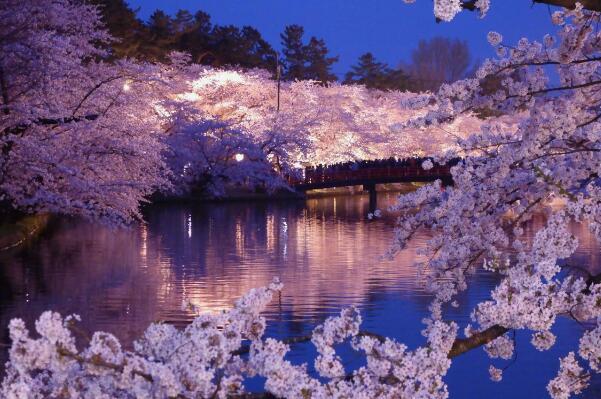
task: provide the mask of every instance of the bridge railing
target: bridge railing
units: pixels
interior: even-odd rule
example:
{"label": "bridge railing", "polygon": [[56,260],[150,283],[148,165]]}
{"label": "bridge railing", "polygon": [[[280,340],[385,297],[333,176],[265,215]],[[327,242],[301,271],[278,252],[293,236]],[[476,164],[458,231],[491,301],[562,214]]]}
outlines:
{"label": "bridge railing", "polygon": [[345,169],[339,170],[334,167],[331,168],[327,167],[315,169],[305,169],[304,178],[288,178],[289,183],[294,186],[315,184],[333,182],[344,182],[351,183],[354,181],[362,181],[374,179],[383,179],[433,177],[450,176],[450,165],[436,165],[432,168],[428,170],[423,169],[420,165],[406,165],[398,166],[392,165],[390,166],[377,166],[354,169]]}

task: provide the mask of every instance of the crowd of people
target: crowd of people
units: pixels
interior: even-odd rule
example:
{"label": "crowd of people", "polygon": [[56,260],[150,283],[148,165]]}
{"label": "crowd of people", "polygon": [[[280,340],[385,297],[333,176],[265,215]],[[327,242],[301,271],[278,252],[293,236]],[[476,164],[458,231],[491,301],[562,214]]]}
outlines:
{"label": "crowd of people", "polygon": [[362,169],[394,167],[406,167],[419,166],[426,160],[431,158],[412,157],[408,158],[399,158],[391,157],[386,159],[366,160],[361,160],[344,162],[328,165],[309,166],[305,168],[305,176],[314,173],[318,174],[342,171],[352,171]]}
{"label": "crowd of people", "polygon": [[[322,164],[314,166],[307,166],[303,171],[302,176],[296,176],[295,178],[288,176],[287,178],[291,184],[314,182],[322,181],[338,175],[342,172],[349,172],[372,169],[385,169],[414,168],[421,170],[424,162],[429,161],[435,166],[437,165],[431,157],[413,157],[399,158],[391,157],[386,159],[366,160],[362,160],[343,162],[327,165]],[[450,167],[456,165],[460,160],[460,158],[454,158],[443,166]]]}

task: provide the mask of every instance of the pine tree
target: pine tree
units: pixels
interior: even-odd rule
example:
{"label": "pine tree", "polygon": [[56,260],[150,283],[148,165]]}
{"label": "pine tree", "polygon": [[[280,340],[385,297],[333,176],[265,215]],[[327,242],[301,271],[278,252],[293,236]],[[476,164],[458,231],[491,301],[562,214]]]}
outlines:
{"label": "pine tree", "polygon": [[306,47],[305,45],[305,52],[307,59],[307,65],[305,71],[304,79],[316,80],[324,83],[337,80],[337,77],[331,72],[331,68],[334,63],[338,61],[338,57],[328,57],[328,52],[329,52],[323,39],[319,39],[312,37]]}
{"label": "pine tree", "polygon": [[195,19],[193,15],[187,10],[181,10],[181,9],[177,11],[174,21],[173,19],[173,28],[176,34],[182,34],[192,30],[195,26]]}
{"label": "pine tree", "polygon": [[284,56],[283,63],[284,69],[283,78],[289,80],[300,80],[304,78],[304,74],[306,58],[305,53],[305,47],[303,43],[304,28],[298,25],[290,25],[285,27],[284,33],[281,36],[283,50],[282,51]]}
{"label": "pine tree", "polygon": [[102,14],[102,20],[112,36],[118,40],[112,43],[113,54],[115,58],[122,58],[126,57],[144,59],[145,55],[144,45],[147,33],[144,24],[137,18],[136,14],[137,10],[131,9],[124,0],[91,0],[91,3],[98,6]]}
{"label": "pine tree", "polygon": [[149,34],[149,38],[147,50],[148,58],[152,60],[163,61],[165,60],[166,56],[171,50],[175,49],[176,39],[174,27],[174,22],[171,17],[161,10],[156,10],[150,17],[147,26]]}
{"label": "pine tree", "polygon": [[275,72],[275,51],[269,43],[263,39],[259,31],[252,27],[248,26],[244,26],[241,31],[240,53],[244,54],[245,62],[242,66],[253,68],[260,68]]}
{"label": "pine tree", "polygon": [[177,50],[190,53],[194,62],[207,64],[214,59],[214,57],[211,46],[213,26],[212,25],[210,16],[206,13],[202,11],[198,11],[194,14],[192,26],[191,26],[179,35],[177,42]]}
{"label": "pine tree", "polygon": [[357,65],[352,66],[350,71],[345,75],[344,84],[359,84],[364,85],[369,88],[373,88],[383,90],[406,90],[409,86],[409,80],[407,75],[400,69],[393,70],[385,63],[377,62],[373,54],[368,52],[360,56]]}
{"label": "pine tree", "polygon": [[291,80],[301,80],[306,79],[317,80],[325,83],[331,81],[336,80],[336,76],[331,71],[331,67],[338,59],[338,57],[328,57],[328,49],[323,39],[318,39],[312,36],[307,46],[303,42],[304,29],[298,25],[288,25],[281,36],[283,49],[284,79]]}

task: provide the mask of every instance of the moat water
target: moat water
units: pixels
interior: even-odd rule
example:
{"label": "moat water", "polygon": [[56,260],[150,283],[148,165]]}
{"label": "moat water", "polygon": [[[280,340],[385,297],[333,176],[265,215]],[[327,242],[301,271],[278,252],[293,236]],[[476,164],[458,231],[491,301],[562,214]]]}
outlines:
{"label": "moat water", "polygon": [[[402,341],[412,348],[423,343],[421,319],[426,315],[431,295],[427,293],[414,265],[420,258],[415,251],[429,238],[428,231],[417,235],[409,248],[390,261],[381,259],[393,239],[394,216],[384,212],[384,218],[368,221],[368,198],[364,196],[341,196],[290,202],[241,202],[189,205],[180,204],[153,206],[145,211],[146,224],[126,229],[117,229],[79,220],[56,219],[41,236],[19,248],[0,254],[0,343],[9,344],[6,325],[11,318],[22,317],[30,326],[43,310],[51,309],[65,314],[77,313],[83,317],[82,327],[90,331],[101,330],[114,333],[127,347],[151,322],[161,320],[182,327],[195,316],[181,309],[182,299],[188,299],[204,310],[214,312],[229,308],[234,300],[251,288],[265,285],[277,275],[285,285],[280,301],[274,301],[267,311],[268,335],[282,338],[308,334],[316,325],[346,306],[355,305],[361,310],[364,320],[363,328]],[[549,352],[539,353],[529,344],[530,336],[527,332],[517,332],[517,360],[492,362],[499,368],[507,367],[501,383],[494,383],[487,377],[490,360],[481,348],[456,358],[446,379],[451,398],[547,398],[546,384],[557,372],[560,357],[575,349],[583,326],[567,318],[560,318],[554,330],[559,341]],[[457,299],[461,307],[448,309],[445,315],[465,327],[475,305],[488,297],[499,278],[480,271],[471,278],[470,288]],[[576,254],[567,262],[597,272],[601,271],[598,243],[584,227],[573,226],[581,245]],[[294,345],[290,360],[299,363],[311,361],[314,352],[310,344]],[[389,193],[379,195],[380,208],[392,203],[397,194]],[[582,397],[601,398],[600,384],[596,383]],[[529,235],[542,223],[542,216],[530,224]],[[360,358],[349,356],[349,368]],[[2,348],[1,362],[6,361],[6,348]]]}

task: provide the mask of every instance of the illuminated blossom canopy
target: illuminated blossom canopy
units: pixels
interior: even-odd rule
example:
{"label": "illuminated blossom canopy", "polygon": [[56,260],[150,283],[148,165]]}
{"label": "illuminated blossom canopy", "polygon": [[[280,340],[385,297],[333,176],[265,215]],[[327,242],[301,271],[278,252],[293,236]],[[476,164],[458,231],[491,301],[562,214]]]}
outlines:
{"label": "illuminated blossom canopy", "polygon": [[[471,115],[460,118],[455,124],[426,135],[409,128],[399,130],[399,126],[417,112],[416,108],[423,96],[410,93],[372,91],[361,86],[323,85],[308,81],[282,83],[280,108],[276,107],[277,85],[265,71],[220,70],[192,64],[187,54],[173,53],[168,64],[152,64],[123,60],[109,62],[107,48],[112,39],[102,28],[97,8],[70,1],[59,1],[46,8],[46,2],[8,0],[0,6],[1,91],[0,136],[0,204],[29,213],[50,212],[81,216],[120,224],[139,219],[138,205],[157,191],[180,195],[193,188],[201,189],[209,195],[224,195],[227,186],[245,184],[274,190],[285,186],[281,173],[290,174],[306,165],[354,160],[440,153],[455,145],[456,137],[478,130],[481,121]],[[238,152],[247,155],[242,163],[233,158]]]}
{"label": "illuminated blossom canopy", "polygon": [[[400,218],[390,256],[406,247],[417,230],[427,228],[434,234],[423,251],[430,290],[435,295],[424,323],[424,344],[412,350],[396,341],[360,330],[361,316],[356,308],[345,309],[314,329],[311,340],[317,351],[314,367],[319,377],[284,358],[290,348],[285,342],[264,337],[265,319],[259,314],[282,285],[276,280],[267,287],[251,290],[228,311],[215,315],[202,314],[182,331],[162,323],[150,325],[131,350],[125,350],[112,334],[96,332],[84,349],[77,348],[72,328],[79,318],[45,311],[36,323],[37,337],[32,337],[21,319],[12,320],[9,327],[12,344],[2,394],[8,397],[84,396],[96,397],[226,397],[243,393],[245,378],[264,376],[266,392],[286,398],[389,398],[447,398],[449,394],[444,379],[454,357],[481,346],[491,358],[511,359],[516,349],[510,332],[524,329],[532,334],[531,343],[539,351],[549,350],[557,340],[551,329],[559,316],[596,321],[581,337],[577,348],[558,361],[558,375],[546,386],[552,398],[561,399],[582,391],[601,366],[601,287],[598,276],[577,277],[562,269],[557,262],[572,255],[579,244],[569,231],[569,223],[582,223],[601,239],[600,136],[601,122],[601,52],[600,13],[577,7],[552,14],[559,31],[539,42],[522,39],[516,44],[506,44],[498,33],[488,35],[499,57],[485,62],[474,77],[442,86],[438,92],[408,98],[416,116],[395,121],[397,130],[445,128],[473,112],[486,111],[516,119],[517,123],[501,124],[494,118],[481,124],[478,133],[462,138],[433,160],[438,163],[461,154],[463,160],[451,170],[455,185],[442,191],[440,181],[402,196],[394,207]],[[102,55],[91,43],[109,40],[99,28],[95,9],[68,1],[7,0],[0,7],[2,29],[23,22],[22,37],[2,43],[2,65],[11,87],[22,88],[3,101],[2,146],[12,156],[1,158],[3,169],[15,175],[0,187],[15,202],[39,207],[53,197],[58,204],[66,198],[79,199],[70,206],[91,212],[93,196],[81,198],[71,193],[89,181],[84,177],[114,170],[102,180],[114,185],[116,172],[123,173],[120,189],[128,196],[124,204],[107,202],[107,206],[122,206],[121,217],[135,213],[133,205],[150,187],[164,185],[164,178],[139,173],[164,167],[159,154],[167,150],[162,139],[150,140],[155,134],[211,132],[211,140],[198,142],[199,148],[212,148],[219,133],[235,139],[234,131],[244,132],[244,142],[291,134],[295,123],[305,124],[304,115],[289,115],[280,120],[265,110],[262,91],[251,89],[243,83],[259,77],[223,71],[193,79],[185,75],[195,70],[180,56],[170,65],[152,66],[123,62],[108,65],[96,59]],[[460,332],[457,324],[445,314],[443,307],[468,287],[469,276],[480,266],[501,277],[488,299],[474,306],[471,325]],[[295,82],[288,90],[303,100],[301,109],[324,98],[337,105],[335,123],[352,123],[350,114],[377,99],[346,88],[319,89],[306,82]],[[544,225],[529,242],[522,228],[539,206],[551,201],[564,204],[551,210]],[[334,347],[346,341],[365,358],[365,366],[347,371]],[[458,0],[435,0],[435,17],[450,21],[462,8]],[[42,142],[70,137],[49,157]],[[139,155],[149,164],[125,169],[124,157]],[[33,196],[17,183],[21,177],[44,190]],[[316,122],[312,136],[325,137],[318,110],[313,109]],[[21,41],[47,57],[38,59],[17,44]],[[493,382],[503,379],[502,370],[492,366],[488,369]],[[25,75],[45,84],[30,93]],[[300,142],[298,150],[319,153],[319,148]],[[481,0],[474,3],[484,14],[490,3]],[[45,25],[28,23],[33,18],[49,18]],[[248,96],[233,96],[228,90],[248,91]],[[19,163],[31,162],[35,167],[18,169]],[[70,162],[51,164],[62,156]],[[238,151],[238,147],[229,144],[222,148]],[[101,170],[88,160],[100,160]],[[28,75],[18,73],[27,66]]]}

